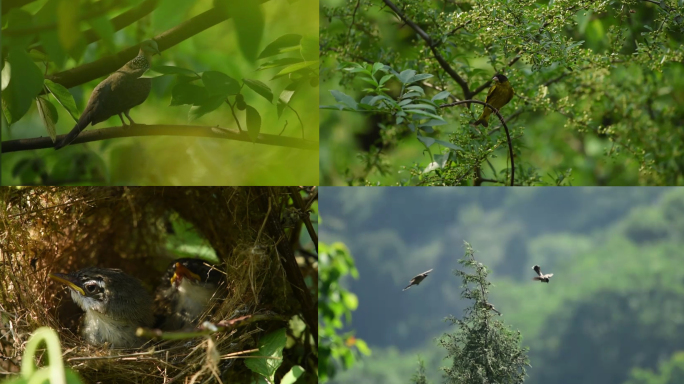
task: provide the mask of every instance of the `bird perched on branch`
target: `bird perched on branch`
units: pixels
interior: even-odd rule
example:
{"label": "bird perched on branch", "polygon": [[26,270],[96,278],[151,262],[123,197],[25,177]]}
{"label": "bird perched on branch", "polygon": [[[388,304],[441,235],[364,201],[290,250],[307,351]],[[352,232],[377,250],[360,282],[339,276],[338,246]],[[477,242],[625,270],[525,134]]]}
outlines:
{"label": "bird perched on branch", "polygon": [[552,274],[547,274],[545,275],[541,273],[541,269],[538,265],[534,265],[533,270],[539,275],[534,277],[533,276],[533,280],[537,280],[543,282],[549,283],[549,279],[554,275]]}
{"label": "bird perched on branch", "polygon": [[195,325],[200,316],[208,309],[211,300],[219,289],[225,286],[225,279],[222,273],[202,260],[189,258],[182,258],[174,261],[169,265],[155,294],[155,306],[156,326],[163,330],[176,330]]}
{"label": "bird perched on branch", "polygon": [[70,274],[53,273],[48,276],[54,280],[65,285],[69,288],[72,300],[85,312],[81,329],[81,334],[89,344],[101,346],[106,343],[115,348],[130,348],[139,346],[145,341],[135,336],[136,328],[151,326],[153,322],[152,303],[152,298],[146,291],[139,280],[117,269],[90,267]]}
{"label": "bird perched on branch", "polygon": [[420,274],[416,276],[410,280],[410,284],[405,288],[402,290],[404,291],[408,289],[412,286],[415,285],[419,285],[428,275],[433,269],[431,269],[427,271]]}
{"label": "bird perched on branch", "polygon": [[[499,110],[513,99],[514,91],[507,77],[502,74],[497,74],[491,79],[494,83],[487,94],[485,102]],[[490,115],[493,111],[490,107],[485,106],[482,113],[477,121],[475,121],[474,125],[482,124],[484,127],[488,127],[488,122]]]}
{"label": "bird perched on branch", "polygon": [[146,70],[150,68],[151,57],[156,54],[160,54],[157,43],[153,40],[146,40],[141,43],[138,55],[97,85],[93,91],[86,107],[74,128],[60,140],[56,142],[55,149],[59,149],[69,144],[90,124],[94,125],[105,120],[114,115],[118,115],[125,127],[126,125],[122,113],[126,115],[131,124],[135,124],[129,114],[129,110],[145,101],[151,91],[151,78],[140,78]]}
{"label": "bird perched on branch", "polygon": [[483,302],[482,305],[483,307],[496,313],[500,316],[501,316],[501,313],[497,310],[495,308],[492,304],[487,302]]}

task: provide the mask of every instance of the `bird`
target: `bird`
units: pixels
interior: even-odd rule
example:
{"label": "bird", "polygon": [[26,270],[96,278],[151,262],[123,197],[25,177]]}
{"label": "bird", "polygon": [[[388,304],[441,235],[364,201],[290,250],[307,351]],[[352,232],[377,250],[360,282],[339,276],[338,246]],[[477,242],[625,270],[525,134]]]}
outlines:
{"label": "bird", "polygon": [[74,128],[66,135],[56,142],[55,149],[59,149],[69,144],[90,124],[94,125],[105,120],[114,115],[118,115],[125,127],[126,124],[121,113],[126,115],[131,124],[136,124],[129,115],[129,110],[145,101],[151,91],[151,78],[140,78],[146,70],[150,68],[151,56],[160,54],[157,43],[153,40],[146,40],[141,43],[138,55],[97,85],[91,95],[86,107]]}
{"label": "bird", "polygon": [[[485,102],[499,110],[513,99],[514,91],[507,77],[502,74],[497,74],[491,79],[494,83],[487,94]],[[492,108],[485,106],[482,113],[474,125],[482,124],[484,127],[488,127],[488,122],[490,114],[493,113]]]}
{"label": "bird", "polygon": [[219,289],[225,287],[225,279],[222,273],[201,259],[182,258],[173,261],[168,267],[155,294],[155,326],[163,330],[170,331],[178,330],[195,325],[200,316],[208,309],[211,300]]}
{"label": "bird", "polygon": [[402,290],[404,291],[410,288],[411,286],[415,285],[419,285],[428,275],[433,269],[431,269],[418,275],[414,277],[410,280],[410,284],[405,288]]}
{"label": "bird", "polygon": [[497,310],[495,308],[492,304],[487,302],[483,302],[482,305],[485,308],[489,310],[491,310],[495,312],[500,316],[501,316],[501,313]]}
{"label": "bird", "polygon": [[532,269],[539,275],[534,277],[533,276],[533,280],[537,280],[543,282],[549,283],[550,277],[554,276],[552,275],[554,274],[547,274],[545,275],[541,273],[541,268],[537,265],[535,265]]}
{"label": "bird", "polygon": [[135,334],[137,328],[151,326],[153,322],[152,303],[152,297],[144,288],[139,280],[125,273],[119,269],[92,267],[88,267],[79,271],[67,274],[57,273],[48,274],[50,278],[68,287],[73,301],[85,312],[81,329],[81,334],[87,343],[97,346],[103,346],[107,344],[113,348],[131,348],[138,347],[144,343],[143,339],[138,338]]}

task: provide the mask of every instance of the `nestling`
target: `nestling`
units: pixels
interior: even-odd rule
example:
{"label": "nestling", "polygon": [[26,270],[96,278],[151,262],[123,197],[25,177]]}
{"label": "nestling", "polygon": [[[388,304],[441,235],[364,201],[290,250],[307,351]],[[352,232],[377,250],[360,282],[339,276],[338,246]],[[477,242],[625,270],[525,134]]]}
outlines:
{"label": "nestling", "polygon": [[134,334],[139,326],[151,326],[153,321],[152,306],[152,299],[139,280],[117,269],[90,267],[70,274],[53,273],[48,276],[54,280],[65,285],[69,288],[72,300],[85,311],[81,328],[82,335],[89,344],[100,346],[106,343],[115,348],[131,348],[139,346],[145,342]]}
{"label": "nestling", "polygon": [[150,68],[151,57],[156,54],[160,54],[157,43],[153,40],[146,40],[141,43],[139,54],[96,86],[91,95],[87,105],[77,123],[71,131],[56,142],[55,149],[59,149],[71,143],[90,124],[94,125],[105,120],[114,115],[118,115],[125,127],[126,125],[121,113],[126,115],[131,124],[135,124],[129,114],[129,110],[145,101],[151,91],[151,78],[140,78],[146,70]]}
{"label": "nestling", "polygon": [[419,285],[428,275],[433,269],[431,269],[418,275],[411,279],[410,284],[405,288],[402,290],[404,291],[408,289],[412,286],[415,285]]}
{"label": "nestling", "polygon": [[549,283],[549,279],[554,275],[552,274],[547,274],[545,275],[541,273],[541,270],[539,266],[537,265],[536,264],[533,268],[533,270],[539,275],[535,277],[533,277],[533,280],[537,280],[543,282]]}
{"label": "nestling", "polygon": [[156,326],[163,330],[177,330],[196,325],[197,320],[209,307],[211,300],[219,289],[225,286],[225,280],[221,272],[211,267],[200,259],[183,258],[174,261],[169,265],[155,294],[155,306]]}
{"label": "nestling", "polygon": [[[491,79],[494,83],[488,93],[485,102],[499,110],[513,99],[514,91],[507,77],[502,74],[497,74]],[[475,121],[474,125],[482,124],[484,127],[488,127],[488,123],[490,115],[493,111],[490,107],[485,106],[482,113],[477,121]]]}

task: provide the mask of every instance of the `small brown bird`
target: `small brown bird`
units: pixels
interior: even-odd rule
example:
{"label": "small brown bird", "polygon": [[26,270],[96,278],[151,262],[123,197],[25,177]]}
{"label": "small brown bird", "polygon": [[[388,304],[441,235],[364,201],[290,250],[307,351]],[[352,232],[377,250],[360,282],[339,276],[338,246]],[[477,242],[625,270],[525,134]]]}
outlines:
{"label": "small brown bird", "polygon": [[408,289],[412,286],[415,285],[419,285],[428,275],[433,269],[431,269],[427,271],[420,274],[416,276],[410,280],[410,284],[405,288],[402,290],[404,291]]}
{"label": "small brown bird", "polygon": [[483,305],[482,306],[487,309],[490,310],[494,311],[496,313],[500,316],[501,316],[501,313],[497,310],[495,308],[491,303],[485,302],[481,304]]}
{"label": "small brown bird", "polygon": [[140,346],[145,341],[136,336],[136,328],[143,326],[151,326],[153,321],[152,306],[152,299],[139,280],[117,269],[90,267],[69,274],[51,273],[50,278],[68,287],[73,301],[85,311],[81,332],[84,339],[90,344],[102,347],[106,343],[115,348],[131,348]]}
{"label": "small brown bird", "polygon": [[202,314],[209,309],[212,298],[216,297],[219,289],[225,288],[226,282],[224,276],[217,270],[207,265],[203,260],[188,258],[176,259],[169,265],[155,294],[155,308],[156,326],[163,330],[172,331],[194,326]]}
{"label": "small brown bird", "polygon": [[554,275],[552,274],[547,274],[545,275],[541,273],[541,270],[539,266],[537,265],[536,264],[533,268],[533,270],[539,275],[535,277],[533,277],[533,280],[537,280],[543,282],[549,283],[549,279]]}
{"label": "small brown bird", "polygon": [[151,78],[140,78],[147,69],[149,69],[152,55],[159,55],[158,44],[153,40],[146,40],[141,43],[139,54],[96,86],[91,95],[87,105],[78,122],[69,133],[56,142],[55,149],[59,149],[71,143],[90,124],[94,125],[105,120],[114,115],[118,115],[125,127],[126,125],[121,113],[126,115],[131,124],[136,124],[129,115],[129,110],[145,101],[151,90]]}

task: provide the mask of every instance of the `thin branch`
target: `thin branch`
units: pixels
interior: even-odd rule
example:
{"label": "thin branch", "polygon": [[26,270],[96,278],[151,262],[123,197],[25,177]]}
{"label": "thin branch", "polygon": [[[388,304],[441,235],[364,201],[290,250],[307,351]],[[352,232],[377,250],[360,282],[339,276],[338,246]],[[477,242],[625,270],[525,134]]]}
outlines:
{"label": "thin branch", "polygon": [[431,37],[416,24],[405,16],[397,6],[389,0],[383,0],[384,3],[396,13],[398,17],[408,25],[425,41],[432,52],[434,57],[449,76],[459,84],[463,91],[465,99],[469,99],[471,96],[467,82],[463,80],[442,56],[438,51]]}
{"label": "thin branch", "polygon": [[512,143],[508,127],[507,126],[503,117],[495,107],[488,103],[476,100],[465,100],[452,103],[440,105],[440,108],[444,108],[463,104],[474,103],[480,104],[484,106],[489,107],[497,116],[503,125],[506,133],[509,151],[511,162],[511,180],[510,185],[514,187],[514,171],[515,173],[514,164],[514,156]]}
{"label": "thin branch", "polygon": [[[240,132],[224,128],[214,127],[182,125],[151,125],[137,124],[132,126],[104,128],[82,132],[70,145],[116,138],[144,136],[168,136],[203,137],[233,140],[247,142],[253,142],[248,133],[244,131]],[[259,133],[255,143],[309,150],[318,150],[318,142],[274,135]],[[47,148],[53,148],[54,144],[49,136],[34,138],[3,141],[1,149],[3,153]],[[58,140],[65,135],[58,135]]]}
{"label": "thin branch", "polygon": [[295,207],[301,211],[302,215],[301,217],[304,222],[308,232],[315,246],[316,252],[318,252],[318,238],[314,228],[310,220],[308,212],[305,209],[305,205],[302,199],[298,189],[295,187],[289,187],[291,194]]}
{"label": "thin branch", "polygon": [[[59,72],[47,77],[49,79],[68,88],[88,82],[111,73],[119,69],[126,63],[137,55],[139,48],[139,43],[115,54],[100,59],[65,71]],[[232,17],[216,7],[207,11],[184,22],[152,38],[157,42],[160,51],[164,51],[201,32]],[[270,0],[257,0],[264,3]]]}

